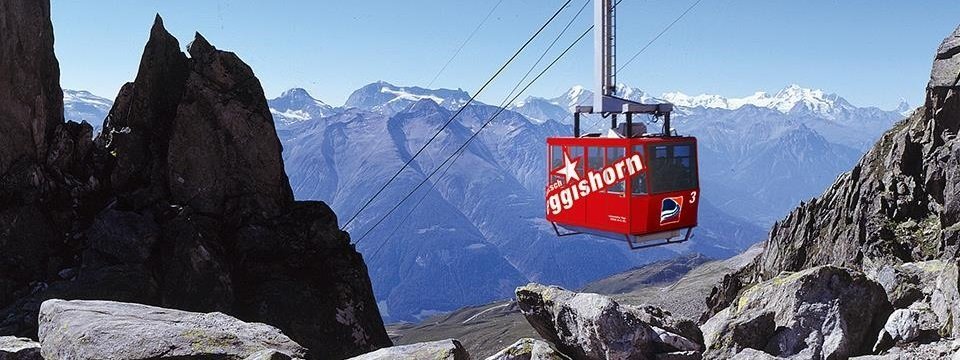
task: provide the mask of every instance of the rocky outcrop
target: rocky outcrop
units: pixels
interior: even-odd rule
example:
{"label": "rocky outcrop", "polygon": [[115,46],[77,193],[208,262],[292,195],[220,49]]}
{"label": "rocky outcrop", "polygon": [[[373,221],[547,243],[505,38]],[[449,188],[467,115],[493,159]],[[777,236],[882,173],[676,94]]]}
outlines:
{"label": "rocky outcrop", "polygon": [[40,349],[40,344],[29,339],[23,338],[11,337],[0,337],[0,360],[43,360]]}
{"label": "rocky outcrop", "polygon": [[452,339],[448,339],[438,341],[412,344],[385,348],[372,352],[351,358],[350,360],[380,360],[403,359],[426,359],[449,360],[469,360],[470,356],[458,340]]}
{"label": "rocky outcrop", "polygon": [[523,314],[527,320],[541,336],[555,345],[560,352],[574,359],[652,359],[657,354],[681,351],[702,351],[702,343],[696,342],[703,337],[691,320],[674,317],[669,313],[652,306],[638,307],[622,306],[608,297],[597,294],[571,292],[558,287],[550,287],[537,284],[530,284],[517,289],[517,301]]}
{"label": "rocky outcrop", "polygon": [[960,141],[956,134],[960,126],[960,88],[956,83],[960,73],[960,27],[938,49],[928,87],[925,106],[887,132],[851,171],[843,175],[822,195],[801,206],[773,227],[766,249],[759,260],[757,270],[762,277],[769,278],[783,271],[794,271],[813,266],[828,264],[869,269],[883,264],[954,258],[960,255],[960,225]]}
{"label": "rocky outcrop", "polygon": [[[797,271],[823,265],[835,265],[860,270],[882,283],[892,304],[898,309],[906,309],[921,300],[920,308],[932,308],[932,295],[924,289],[932,289],[933,283],[923,280],[924,273],[909,269],[910,264],[931,264],[932,259],[955,263],[960,252],[960,139],[957,135],[960,128],[960,45],[960,26],[942,44],[936,52],[924,106],[889,130],[851,171],[840,176],[822,195],[803,204],[773,226],[763,252],[754,264],[727,278],[715,289],[708,302],[711,308],[702,319],[706,319],[734,303],[739,293],[753,284],[776,277],[782,272]],[[938,297],[941,309],[948,308],[957,295],[955,281],[944,280]],[[958,334],[953,330],[940,333],[954,337]],[[950,322],[939,316],[940,325]],[[953,311],[941,311],[953,317]],[[914,313],[900,320],[914,318]]]}
{"label": "rocky outcrop", "polygon": [[857,355],[869,354],[876,338],[891,309],[882,287],[862,274],[837,267],[824,266],[779,276],[749,288],[736,299],[735,304],[717,314],[703,325],[706,348],[705,358],[728,358],[748,348],[759,350],[775,356],[786,357],[841,359]]}
{"label": "rocky outcrop", "polygon": [[307,350],[284,335],[276,328],[264,324],[246,323],[221,313],[194,313],[136,304],[102,301],[74,301],[48,300],[41,305],[39,334],[43,358],[49,360],[88,359],[159,359],[212,358],[241,360],[265,350],[273,350],[294,358],[305,358]]}
{"label": "rocky outcrop", "polygon": [[569,358],[556,350],[548,343],[540,340],[528,338],[523,338],[492,356],[486,358],[486,360],[569,360]]}
{"label": "rocky outcrop", "polygon": [[150,32],[135,81],[123,86],[98,138],[92,142],[89,124],[62,123],[62,105],[47,2],[34,7],[21,0],[0,4],[0,51],[8,55],[11,46],[23,48],[27,56],[4,56],[0,63],[0,83],[16,82],[0,91],[0,116],[4,146],[0,153],[0,333],[36,337],[39,306],[46,299],[103,299],[146,304],[199,312],[222,312],[246,321],[268,323],[323,357],[343,358],[391,345],[378,311],[363,258],[350,244],[349,235],[339,229],[335,213],[323,202],[295,202],[284,170],[279,142],[261,85],[251,69],[233,53],[217,49],[198,33],[185,54],[158,16]]}
{"label": "rocky outcrop", "polygon": [[18,162],[33,164],[43,163],[46,159],[47,147],[53,136],[54,131],[63,121],[63,95],[59,83],[59,65],[53,50],[54,40],[49,3],[24,0],[11,0],[0,3],[0,73],[0,144],[0,174],[7,174],[11,167]]}

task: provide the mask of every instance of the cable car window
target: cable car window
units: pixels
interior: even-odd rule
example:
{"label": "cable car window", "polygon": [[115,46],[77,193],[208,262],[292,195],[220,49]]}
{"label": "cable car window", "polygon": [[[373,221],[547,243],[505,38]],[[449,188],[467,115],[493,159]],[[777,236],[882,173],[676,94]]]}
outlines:
{"label": "cable car window", "polygon": [[691,145],[687,144],[676,144],[674,145],[652,145],[650,150],[653,156],[648,170],[652,181],[651,185],[653,193],[660,193],[691,189],[697,187],[698,183],[695,154]]}
{"label": "cable car window", "polygon": [[[624,147],[607,147],[606,150],[606,165],[609,166],[619,160],[625,157],[625,152],[626,152]],[[625,191],[625,181],[622,180],[614,184],[609,187],[609,192],[613,192],[622,193]]]}
{"label": "cable car window", "polygon": [[551,146],[551,169],[555,169],[560,167],[563,163],[563,154],[560,146]]}
{"label": "cable car window", "polygon": [[575,146],[568,149],[571,161],[577,161],[576,168],[577,173],[582,176],[585,174],[584,170],[585,162],[583,158],[583,149],[585,148],[579,146]]}
{"label": "cable car window", "polygon": [[[642,195],[647,194],[647,189],[646,174],[645,169],[641,172],[636,174],[631,178],[631,193],[634,195]],[[646,162],[646,158],[644,156],[644,147],[639,145],[633,147],[634,153],[639,155],[644,163]]]}
{"label": "cable car window", "polygon": [[588,150],[588,163],[589,169],[594,170],[598,170],[603,168],[604,159],[603,154],[600,147],[590,147],[586,150]]}

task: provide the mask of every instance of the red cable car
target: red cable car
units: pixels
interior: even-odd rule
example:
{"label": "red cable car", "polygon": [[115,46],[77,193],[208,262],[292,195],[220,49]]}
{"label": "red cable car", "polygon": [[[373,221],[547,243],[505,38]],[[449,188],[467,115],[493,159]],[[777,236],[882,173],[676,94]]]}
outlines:
{"label": "red cable car", "polygon": [[[574,135],[570,137],[552,137],[547,139],[547,159],[546,217],[560,237],[587,233],[628,242],[632,250],[686,241],[697,224],[698,206],[700,198],[696,137],[676,136],[670,125],[671,104],[642,104],[614,96],[615,84],[613,7],[610,0],[595,0],[597,30],[595,36],[598,71],[597,92],[592,106],[578,106],[574,111]],[[580,116],[592,113],[611,118],[611,129],[605,137],[600,134],[580,135]],[[663,119],[663,132],[649,135],[644,124],[633,124],[634,114],[649,114]],[[618,115],[624,115],[626,124],[618,124]],[[571,232],[561,234],[559,226]]]}

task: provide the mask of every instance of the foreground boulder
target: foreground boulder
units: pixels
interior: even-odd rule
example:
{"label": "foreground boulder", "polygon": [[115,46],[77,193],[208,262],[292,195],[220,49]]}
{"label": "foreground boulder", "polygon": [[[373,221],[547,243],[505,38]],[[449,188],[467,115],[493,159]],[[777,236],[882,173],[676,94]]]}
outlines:
{"label": "foreground boulder", "polygon": [[705,358],[728,358],[748,348],[759,350],[781,357],[840,359],[869,353],[879,332],[891,311],[891,307],[881,286],[860,273],[832,266],[823,266],[777,277],[747,289],[737,298],[732,306],[720,312],[703,325],[706,347]]}
{"label": "foreground boulder", "polygon": [[439,341],[412,344],[385,348],[349,359],[351,360],[380,360],[403,359],[420,359],[443,360],[469,360],[470,356],[459,341],[454,339],[448,339]]}
{"label": "foreground boulder", "polygon": [[488,360],[569,360],[569,358],[556,350],[548,343],[540,340],[529,338],[523,338],[497,353],[485,359]]}
{"label": "foreground boulder", "polygon": [[0,337],[0,360],[43,360],[40,351],[40,344],[29,339],[13,337]]}
{"label": "foreground boulder", "polygon": [[48,300],[41,305],[39,334],[43,358],[47,360],[96,359],[195,359],[208,358],[241,360],[265,350],[272,350],[293,358],[306,358],[307,350],[293,341],[276,328],[260,323],[246,323],[221,313],[195,313],[136,304],[102,301],[76,301]]}
{"label": "foreground boulder", "polygon": [[[655,354],[681,351],[694,351],[703,349],[700,344],[677,333],[686,328],[689,336],[695,339],[700,336],[699,331],[688,329],[681,320],[663,318],[664,312],[645,307],[641,308],[622,306],[608,297],[598,294],[576,293],[557,287],[530,284],[517,289],[516,293],[519,306],[527,320],[541,336],[556,345],[558,350],[574,359],[652,359]],[[655,327],[649,323],[655,323],[670,329]]]}

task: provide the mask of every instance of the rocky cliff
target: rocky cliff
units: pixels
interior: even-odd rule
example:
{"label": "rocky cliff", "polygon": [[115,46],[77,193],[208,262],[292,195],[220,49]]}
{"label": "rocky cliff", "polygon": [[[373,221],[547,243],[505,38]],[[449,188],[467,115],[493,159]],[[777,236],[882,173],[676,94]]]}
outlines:
{"label": "rocky cliff", "polygon": [[47,2],[40,8],[23,1],[4,1],[0,6],[0,84],[0,136],[4,145],[0,158],[0,314],[0,335],[37,336],[37,314],[41,301],[52,298],[118,300],[200,312],[220,311],[245,320],[272,324],[309,349],[313,358],[342,358],[390,345],[374,299],[364,260],[351,246],[348,234],[338,229],[336,215],[323,202],[295,202],[280,158],[282,149],[259,81],[251,69],[233,53],[217,49],[198,33],[185,54],[157,16],[144,51],[136,79],[122,87],[100,136],[91,143],[91,125],[62,122],[62,95]]}
{"label": "rocky cliff", "polygon": [[960,119],[960,27],[945,39],[936,54],[924,106],[886,133],[852,170],[844,174],[822,195],[802,205],[772,228],[765,252],[761,255],[757,269],[762,277],[770,278],[782,271],[795,271],[813,266],[828,264],[870,268],[889,264],[957,257],[960,238],[960,142],[957,137]]}
{"label": "rocky cliff", "polygon": [[895,346],[908,346],[917,341],[926,343],[957,338],[960,334],[957,258],[960,253],[960,140],[957,136],[960,125],[960,26],[941,43],[936,53],[924,105],[888,131],[851,171],[841,175],[822,195],[802,204],[772,228],[764,250],[751,265],[724,278],[707,300],[710,309],[700,320],[715,322],[748,324],[741,310],[760,284],[781,281],[784,274],[825,266],[841,266],[864,275],[882,287],[893,310],[872,315],[872,320],[883,325],[878,337],[862,344],[859,353],[882,353]]}

